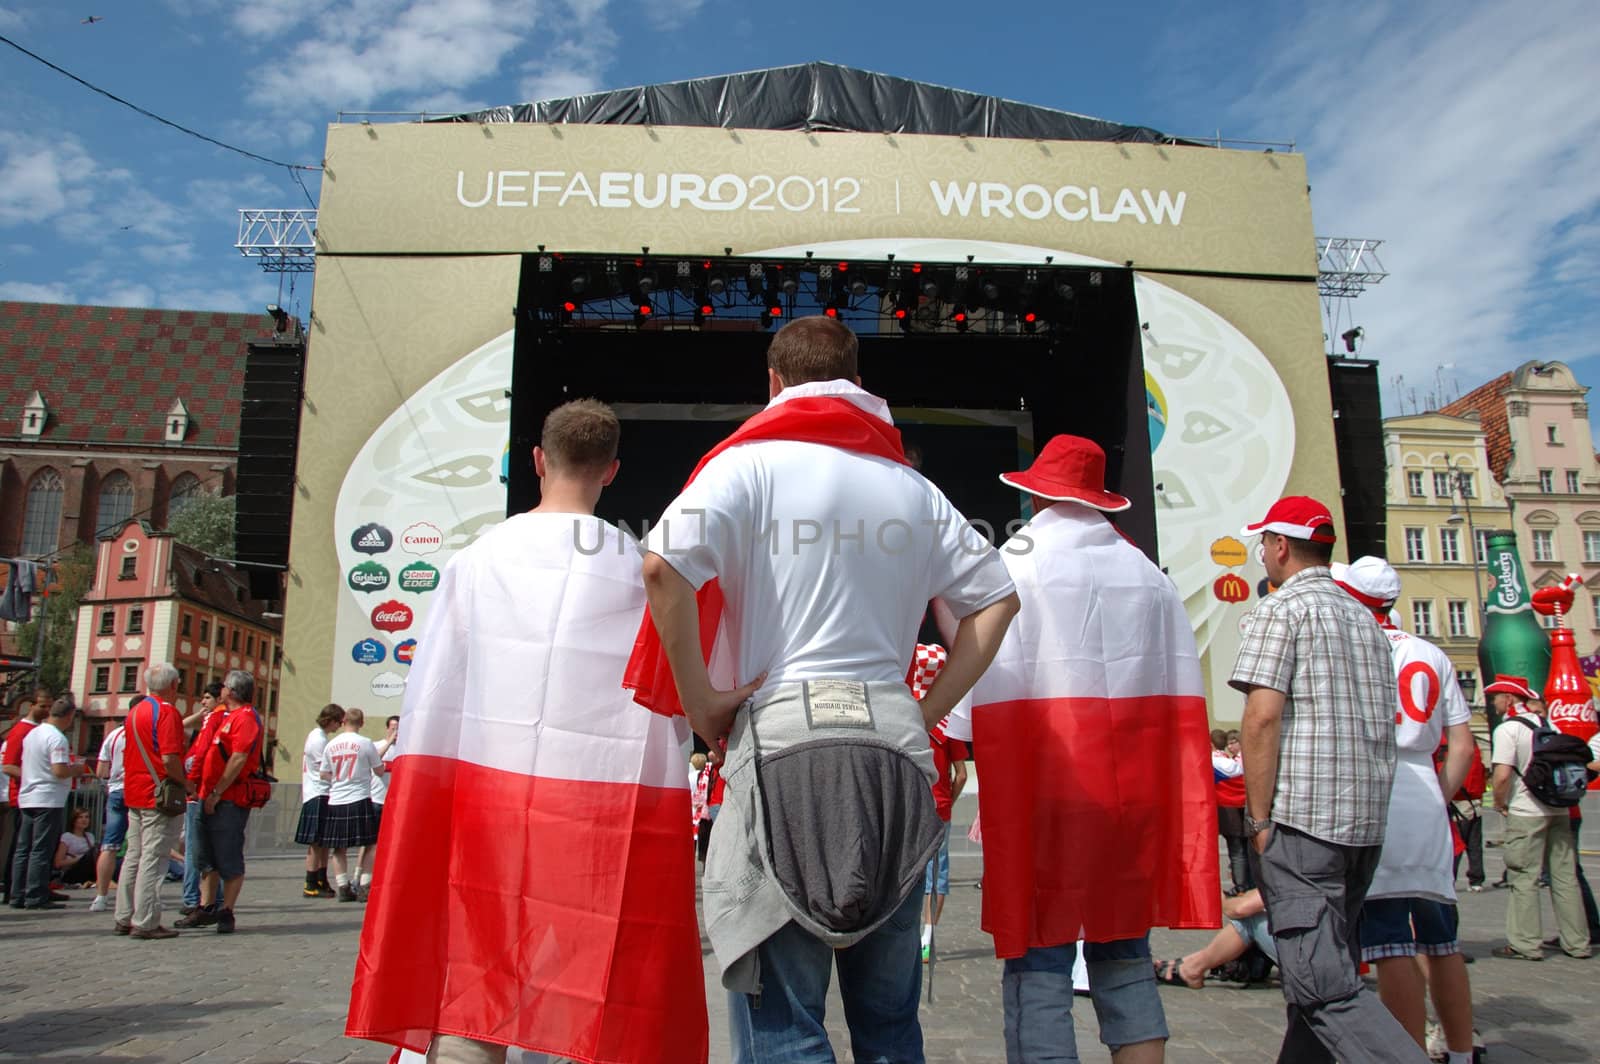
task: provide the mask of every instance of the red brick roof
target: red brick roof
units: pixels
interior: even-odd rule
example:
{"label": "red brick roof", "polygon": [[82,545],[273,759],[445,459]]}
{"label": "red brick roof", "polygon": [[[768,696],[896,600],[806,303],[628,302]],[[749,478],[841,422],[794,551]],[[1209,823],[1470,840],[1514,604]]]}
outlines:
{"label": "red brick roof", "polygon": [[15,436],[27,401],[36,389],[48,405],[49,415],[41,443],[115,443],[163,447],[164,416],[175,399],[182,399],[192,419],[183,447],[236,449],[247,341],[266,335],[270,326],[260,314],[145,309],[0,301],[0,394],[5,401],[0,413],[0,434]]}
{"label": "red brick roof", "polygon": [[1485,433],[1487,453],[1490,467],[1497,482],[1503,482],[1512,454],[1512,443],[1509,430],[1505,393],[1513,384],[1513,372],[1507,372],[1441,408],[1440,413],[1460,417],[1476,416]]}

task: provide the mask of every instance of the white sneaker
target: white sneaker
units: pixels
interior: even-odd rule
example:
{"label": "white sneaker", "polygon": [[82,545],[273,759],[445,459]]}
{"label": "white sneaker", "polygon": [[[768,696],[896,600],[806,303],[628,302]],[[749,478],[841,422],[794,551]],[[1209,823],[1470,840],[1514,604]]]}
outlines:
{"label": "white sneaker", "polygon": [[1483,884],[1474,884],[1469,887],[1470,892],[1477,893],[1483,892]]}
{"label": "white sneaker", "polygon": [[108,911],[110,907],[106,896],[102,895],[97,895],[91,902],[88,911],[98,913]]}

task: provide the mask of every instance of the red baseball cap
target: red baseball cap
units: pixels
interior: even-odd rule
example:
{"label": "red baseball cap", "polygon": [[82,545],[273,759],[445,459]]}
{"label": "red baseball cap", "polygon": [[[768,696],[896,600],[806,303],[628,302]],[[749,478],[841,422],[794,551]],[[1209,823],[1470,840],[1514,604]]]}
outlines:
{"label": "red baseball cap", "polygon": [[1318,528],[1334,526],[1334,522],[1329,509],[1318,500],[1305,496],[1289,496],[1275,502],[1262,520],[1244,527],[1241,534],[1247,536],[1271,532],[1292,538],[1330,544],[1336,542],[1336,536],[1332,531],[1318,533]]}
{"label": "red baseball cap", "polygon": [[1503,674],[1496,674],[1494,681],[1483,689],[1485,694],[1506,693],[1514,695],[1526,700],[1540,699],[1540,696],[1533,692],[1526,678],[1519,676]]}

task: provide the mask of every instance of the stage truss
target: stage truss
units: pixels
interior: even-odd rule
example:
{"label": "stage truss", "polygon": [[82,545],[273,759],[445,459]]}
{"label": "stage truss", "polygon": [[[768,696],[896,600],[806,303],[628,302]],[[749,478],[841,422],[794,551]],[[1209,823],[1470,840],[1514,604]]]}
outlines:
{"label": "stage truss", "polygon": [[557,329],[642,329],[773,330],[794,317],[820,315],[837,318],[861,333],[931,333],[1029,336],[1072,329],[1083,304],[1094,300],[1109,268],[919,262],[888,259],[857,261],[733,257],[622,256],[539,251],[534,257],[535,276],[524,279],[519,318]]}
{"label": "stage truss", "polygon": [[243,256],[257,260],[262,270],[268,273],[309,273],[314,271],[315,239],[318,212],[314,209],[239,209],[239,229],[235,247]]}

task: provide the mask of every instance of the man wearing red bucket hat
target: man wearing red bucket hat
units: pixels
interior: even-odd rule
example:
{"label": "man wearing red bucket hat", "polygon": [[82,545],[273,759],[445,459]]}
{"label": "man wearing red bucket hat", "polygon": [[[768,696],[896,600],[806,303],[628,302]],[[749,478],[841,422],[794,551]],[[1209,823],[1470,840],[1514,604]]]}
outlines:
{"label": "man wearing red bucket hat", "polygon": [[1207,715],[1194,636],[1180,597],[1169,579],[1110,523],[1106,515],[1129,509],[1130,500],[1105,489],[1105,455],[1087,438],[1055,436],[1026,471],[1002,474],[1000,480],[1032,496],[1035,516],[1000,551],[1024,605],[991,666],[974,689],[971,726],[979,763],[997,768],[983,777],[984,890],[983,923],[1004,963],[1004,1023],[1008,1061],[1077,1061],[1071,1013],[1076,942],[1082,939],[1101,1036],[1120,1064],[1162,1060],[1167,1029],[1146,937],[1152,927],[1213,928],[1220,924],[1215,812]]}
{"label": "man wearing red bucket hat", "polygon": [[1397,682],[1388,642],[1370,611],[1335,584],[1329,569],[1336,535],[1330,510],[1314,498],[1294,496],[1278,500],[1261,520],[1243,528],[1243,536],[1261,536],[1259,556],[1276,588],[1245,619],[1231,685],[1247,695],[1241,728],[1246,772],[1246,830],[1252,837],[1260,886],[1279,957],[1289,1027],[1278,1058],[1282,1062],[1423,1062],[1426,1054],[1358,976],[1360,910],[1380,860],[1396,763],[1395,704]]}

